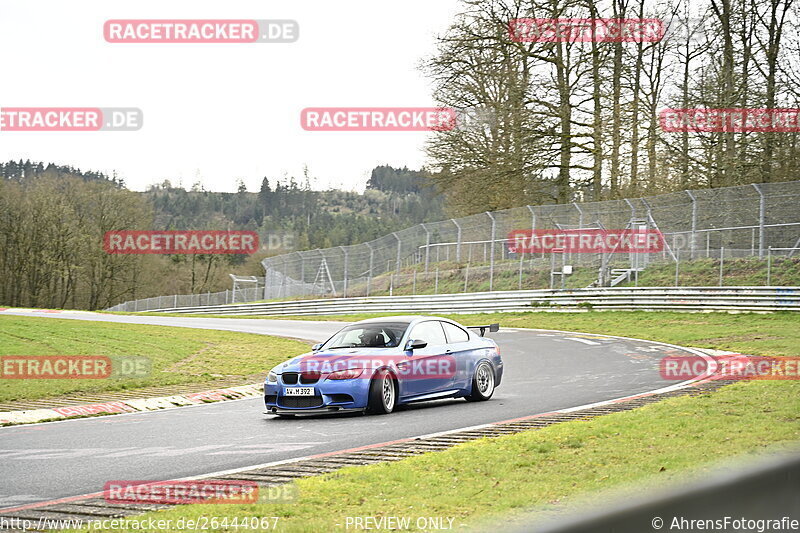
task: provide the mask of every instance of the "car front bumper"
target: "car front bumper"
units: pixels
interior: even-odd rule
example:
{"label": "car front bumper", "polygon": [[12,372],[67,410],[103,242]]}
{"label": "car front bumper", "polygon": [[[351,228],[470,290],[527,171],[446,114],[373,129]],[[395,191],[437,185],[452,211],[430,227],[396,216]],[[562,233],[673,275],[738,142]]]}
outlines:
{"label": "car front bumper", "polygon": [[[315,384],[297,385],[287,385],[280,383],[280,377],[278,382],[273,383],[265,382],[264,387],[266,409],[268,413],[277,414],[330,413],[339,412],[362,411],[367,408],[371,380],[359,378],[348,380],[332,380],[322,379]],[[313,387],[315,396],[288,396],[284,394],[285,389],[297,387]]]}

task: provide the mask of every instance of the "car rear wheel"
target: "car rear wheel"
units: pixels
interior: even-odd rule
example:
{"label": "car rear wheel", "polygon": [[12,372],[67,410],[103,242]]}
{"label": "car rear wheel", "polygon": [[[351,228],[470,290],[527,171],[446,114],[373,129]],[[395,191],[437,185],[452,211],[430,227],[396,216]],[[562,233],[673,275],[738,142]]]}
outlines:
{"label": "car rear wheel", "polygon": [[396,403],[396,386],[394,377],[387,369],[381,369],[373,376],[370,388],[367,412],[371,414],[388,414],[392,412]]}
{"label": "car rear wheel", "polygon": [[493,394],[495,386],[495,380],[494,369],[487,361],[483,361],[477,366],[472,382],[472,389],[471,394],[465,397],[467,401],[485,401],[490,399]]}

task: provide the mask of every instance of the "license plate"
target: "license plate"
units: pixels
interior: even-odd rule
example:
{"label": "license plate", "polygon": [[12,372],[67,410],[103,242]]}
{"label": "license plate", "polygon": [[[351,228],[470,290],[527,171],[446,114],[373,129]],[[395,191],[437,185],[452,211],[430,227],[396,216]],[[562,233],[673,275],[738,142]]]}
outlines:
{"label": "license plate", "polygon": [[296,387],[290,388],[286,387],[288,388],[284,388],[284,396],[314,396],[314,387]]}

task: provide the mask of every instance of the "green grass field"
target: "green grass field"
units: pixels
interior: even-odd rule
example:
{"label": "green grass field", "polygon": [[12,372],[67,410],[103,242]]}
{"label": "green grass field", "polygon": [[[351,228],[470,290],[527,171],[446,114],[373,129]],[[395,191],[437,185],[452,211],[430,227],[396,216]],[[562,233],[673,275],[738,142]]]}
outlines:
{"label": "green grass field", "polygon": [[0,401],[44,398],[79,392],[107,392],[153,386],[198,383],[224,377],[263,374],[280,361],[308,350],[308,345],[299,341],[253,334],[173,327],[121,324],[32,317],[0,316],[0,355],[76,355],[141,356],[149,358],[153,366],[149,377],[133,379],[4,379],[0,388]]}
{"label": "green grass field", "polygon": [[[149,515],[160,519],[204,516],[279,517],[278,531],[306,532],[343,530],[347,516],[398,517],[454,517],[453,529],[471,527],[490,530],[507,521],[549,516],[585,502],[600,503],[611,494],[634,493],[672,481],[698,478],[718,464],[732,459],[744,461],[749,455],[797,447],[800,442],[800,382],[794,381],[736,383],[705,396],[674,398],[631,411],[603,416],[587,421],[574,421],[505,437],[468,442],[448,450],[389,463],[344,469],[324,476],[296,481],[300,497],[295,503],[275,505],[188,505]],[[521,314],[461,315],[454,317],[467,325],[495,321],[510,327],[531,327],[634,336],[679,344],[728,349],[763,355],[797,355],[800,338],[799,318],[788,314],[758,315],[698,314],[627,312],[603,313],[594,312],[578,314]],[[338,317],[350,321],[362,316]]]}

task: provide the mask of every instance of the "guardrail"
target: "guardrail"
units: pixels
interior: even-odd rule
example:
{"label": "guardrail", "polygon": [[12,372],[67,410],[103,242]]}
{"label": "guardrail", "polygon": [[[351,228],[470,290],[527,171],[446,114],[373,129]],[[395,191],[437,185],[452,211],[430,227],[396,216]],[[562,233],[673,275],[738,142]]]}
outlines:
{"label": "guardrail", "polygon": [[764,312],[800,311],[800,287],[677,287],[591,288],[585,289],[504,291],[456,294],[367,297],[284,301],[263,303],[156,309],[152,311],[188,314],[252,315],[278,316],[305,315],[332,315],[358,313],[456,313],[534,311],[643,310]]}

